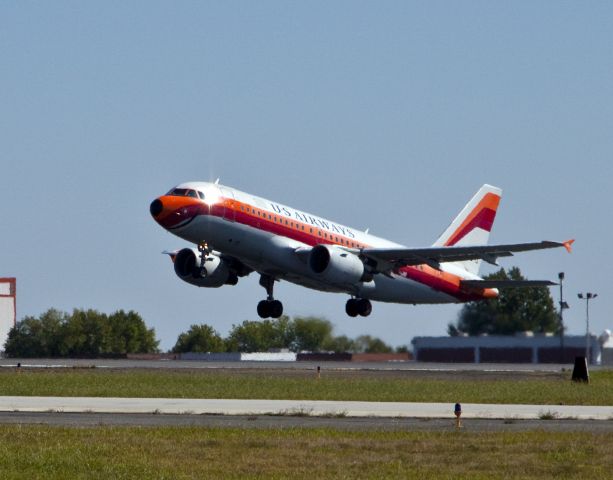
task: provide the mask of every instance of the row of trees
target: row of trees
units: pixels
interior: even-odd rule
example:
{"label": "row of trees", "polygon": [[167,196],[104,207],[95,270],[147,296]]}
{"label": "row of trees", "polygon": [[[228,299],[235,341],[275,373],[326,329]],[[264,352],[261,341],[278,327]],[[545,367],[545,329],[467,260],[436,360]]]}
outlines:
{"label": "row of trees", "polygon": [[[37,317],[26,316],[10,331],[4,347],[5,355],[12,357],[93,357],[121,355],[131,353],[156,353],[160,342],[155,338],[155,329],[148,329],[139,314],[133,311],[127,312],[120,310],[109,315],[91,309],[85,310],[75,309],[71,314],[51,309]],[[188,331],[180,334],[172,351],[177,353],[190,352],[251,352],[285,348],[296,351],[377,352],[391,352],[392,348],[380,339],[366,335],[351,339],[346,336],[333,336],[333,326],[329,321],[314,317],[298,317],[292,320],[287,315],[275,320],[245,321],[239,325],[234,325],[228,336],[224,339],[209,325],[192,325]]]}
{"label": "row of trees", "polygon": [[[333,336],[333,325],[327,320],[315,317],[298,317],[291,319],[285,315],[277,319],[270,319],[259,321],[251,321],[247,320],[238,325],[234,325],[229,334],[226,338],[222,338],[214,328],[206,324],[192,325],[188,331],[181,334],[172,350],[174,353],[197,352],[245,352],[268,351],[272,349],[288,349],[292,351],[307,351],[316,352],[323,351],[346,352],[388,353],[394,350],[379,338],[364,335],[351,339],[345,335]],[[406,347],[400,349],[406,352]]]}
{"label": "row of trees", "polygon": [[4,348],[6,355],[12,357],[93,357],[134,353],[149,353],[157,351],[159,342],[155,337],[155,329],[148,329],[139,314],[133,311],[127,312],[120,310],[109,315],[91,309],[87,310],[74,309],[71,314],[51,309],[37,317],[29,316],[23,318],[9,333]]}

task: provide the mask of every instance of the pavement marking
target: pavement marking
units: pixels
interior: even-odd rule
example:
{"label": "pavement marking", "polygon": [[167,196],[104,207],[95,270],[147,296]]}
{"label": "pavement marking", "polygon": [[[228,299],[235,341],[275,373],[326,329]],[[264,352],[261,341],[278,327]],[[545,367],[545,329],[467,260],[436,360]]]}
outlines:
{"label": "pavement marking", "polygon": [[[44,412],[105,413],[147,413],[186,414],[249,415],[290,415],[368,417],[452,418],[454,414],[454,404],[445,403],[379,402],[344,401],[241,399],[203,399],[155,398],[82,397],[2,396],[0,400],[0,411]],[[500,404],[478,404],[462,403],[462,419],[580,419],[613,420],[613,406],[534,405]]]}

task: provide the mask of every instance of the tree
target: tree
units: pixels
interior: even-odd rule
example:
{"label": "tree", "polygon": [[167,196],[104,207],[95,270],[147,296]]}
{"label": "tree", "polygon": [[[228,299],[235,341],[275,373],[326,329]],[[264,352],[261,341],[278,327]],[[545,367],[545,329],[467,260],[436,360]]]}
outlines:
{"label": "tree", "polygon": [[203,324],[201,325],[192,325],[188,331],[180,334],[175,345],[171,351],[175,353],[198,352],[204,353],[207,352],[221,352],[225,351],[225,343],[221,336],[209,325]]}
{"label": "tree", "polygon": [[324,345],[332,338],[331,335],[333,328],[332,324],[327,320],[315,317],[296,317],[293,322],[293,328],[295,336],[294,344],[292,349],[295,351],[307,351],[316,352],[322,350]]}
{"label": "tree", "polygon": [[227,345],[228,351],[250,352],[267,351],[273,348],[289,348],[294,340],[293,324],[286,315],[276,319],[268,319],[261,321],[253,321],[245,320],[242,324],[233,326],[226,341]]}
{"label": "tree", "polygon": [[5,354],[10,357],[52,357],[61,355],[62,351],[63,336],[62,333],[63,326],[69,315],[54,309],[50,309],[38,318],[30,316],[25,317],[14,326],[9,332],[4,348]]}
{"label": "tree", "polygon": [[52,357],[83,356],[94,357],[102,355],[113,355],[131,353],[147,353],[157,351],[158,342],[153,329],[147,329],[143,319],[135,312],[131,311],[127,313],[121,310],[109,316],[92,309],[84,310],[75,309],[70,315],[52,308],[38,317],[25,317],[10,331],[5,345],[5,355],[12,357]]}
{"label": "tree", "polygon": [[345,335],[333,337],[323,343],[322,349],[326,351],[330,351],[338,353],[342,353],[353,352],[356,350],[356,346],[355,341],[351,339]]}
{"label": "tree", "polygon": [[[547,287],[536,287],[534,288],[517,288],[501,289],[499,298],[466,303],[459,314],[458,325],[448,324],[448,333],[453,336],[462,333],[473,335],[487,334],[510,335],[523,331],[548,332],[555,332],[558,327],[558,319],[553,300]],[[500,280],[525,280],[517,266],[507,271],[502,269],[495,273],[485,277],[485,279]]]}
{"label": "tree", "polygon": [[356,347],[356,351],[362,353],[390,353],[393,351],[392,347],[388,345],[379,338],[368,335],[362,335],[357,337],[355,341]]}
{"label": "tree", "polygon": [[109,339],[106,346],[108,353],[149,353],[158,351],[159,342],[155,337],[155,332],[154,328],[148,329],[142,317],[136,312],[131,310],[127,312],[120,310],[108,316],[108,321],[110,328],[109,335]]}

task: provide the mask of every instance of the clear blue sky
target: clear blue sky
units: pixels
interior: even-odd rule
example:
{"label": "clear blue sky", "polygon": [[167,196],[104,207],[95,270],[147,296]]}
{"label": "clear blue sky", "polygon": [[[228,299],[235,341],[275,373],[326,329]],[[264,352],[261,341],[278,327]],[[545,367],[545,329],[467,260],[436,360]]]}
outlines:
{"label": "clear blue sky", "polygon": [[[517,264],[530,279],[554,279],[564,269],[570,309],[565,316],[570,333],[584,333],[586,314],[575,293],[588,290],[600,293],[590,308],[593,332],[613,327],[611,245],[613,238],[613,4],[609,2],[357,2],[309,2],[5,1],[0,4],[0,174],[1,199],[0,276],[18,277],[18,316],[37,315],[49,308],[95,308],[108,313],[120,308],[139,311],[168,349],[191,323],[209,323],[225,336],[233,323],[256,318],[255,306],[265,295],[254,274],[232,287],[200,290],[178,280],[162,250],[184,247],[184,242],[161,229],[148,215],[149,202],[182,180],[215,180],[353,226],[410,246],[429,246],[483,182],[501,187],[504,193],[491,242],[577,239],[572,256],[561,250],[526,254],[501,261],[506,268]],[[455,321],[460,306],[405,306],[376,304],[371,317],[352,319],[344,315],[345,296],[315,292],[282,282],[275,290],[289,315],[323,315],[334,323],[337,333],[377,335],[393,345],[407,344],[414,335],[445,335],[447,322]]]}

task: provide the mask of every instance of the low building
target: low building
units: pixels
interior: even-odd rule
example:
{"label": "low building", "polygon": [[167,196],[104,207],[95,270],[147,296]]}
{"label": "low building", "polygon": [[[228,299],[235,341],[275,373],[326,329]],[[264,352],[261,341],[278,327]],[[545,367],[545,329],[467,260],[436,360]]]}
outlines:
{"label": "low building", "polygon": [[[415,361],[430,362],[489,363],[554,363],[573,364],[576,356],[585,356],[586,348],[586,335],[570,335],[564,336],[563,347],[560,337],[547,334],[532,334],[532,332],[525,332],[514,336],[495,335],[443,337],[415,337],[412,342]],[[597,336],[589,335],[589,363],[594,364],[599,364],[603,361],[601,342]]]}
{"label": "low building", "polygon": [[8,336],[9,331],[16,325],[16,278],[0,278],[0,350],[4,350],[4,346]]}

